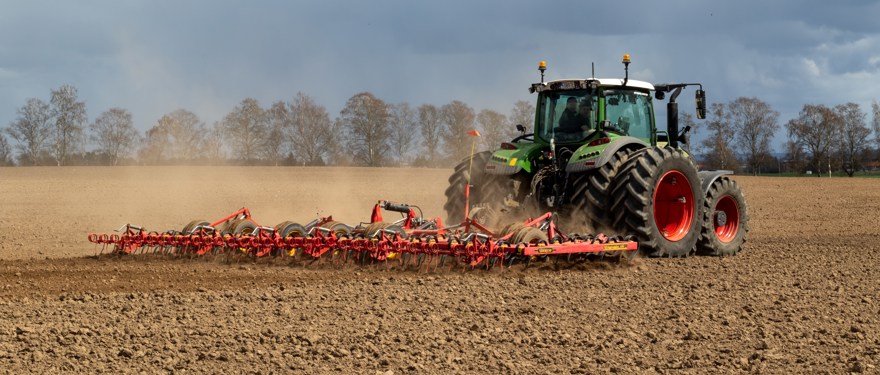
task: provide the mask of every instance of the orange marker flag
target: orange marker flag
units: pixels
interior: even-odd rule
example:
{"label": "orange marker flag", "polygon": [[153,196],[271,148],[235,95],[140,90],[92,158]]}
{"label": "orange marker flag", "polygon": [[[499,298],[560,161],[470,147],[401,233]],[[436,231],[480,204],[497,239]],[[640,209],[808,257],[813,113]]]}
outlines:
{"label": "orange marker flag", "polygon": [[482,135],[476,130],[472,130],[466,133],[466,134],[477,137],[479,137]]}

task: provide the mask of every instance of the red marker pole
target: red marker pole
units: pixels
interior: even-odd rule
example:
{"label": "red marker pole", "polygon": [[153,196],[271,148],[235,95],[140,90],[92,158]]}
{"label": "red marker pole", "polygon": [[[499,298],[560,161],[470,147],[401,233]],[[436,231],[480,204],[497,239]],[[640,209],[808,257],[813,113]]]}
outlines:
{"label": "red marker pole", "polygon": [[473,159],[475,150],[476,138],[481,136],[477,130],[472,130],[466,133],[469,135],[475,137],[472,143],[472,147],[470,155],[468,177],[464,191],[465,199],[464,215],[463,222],[467,220],[469,215],[469,199],[471,183],[472,175],[472,171]]}

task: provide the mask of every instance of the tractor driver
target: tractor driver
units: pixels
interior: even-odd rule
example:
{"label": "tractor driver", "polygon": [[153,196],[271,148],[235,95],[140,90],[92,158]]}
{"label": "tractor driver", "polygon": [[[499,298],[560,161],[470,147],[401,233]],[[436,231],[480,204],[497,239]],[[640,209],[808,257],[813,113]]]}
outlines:
{"label": "tractor driver", "polygon": [[591,126],[591,104],[589,99],[583,99],[578,109],[578,102],[576,98],[570,97],[567,101],[565,110],[561,114],[557,131],[563,133],[567,133],[573,136],[580,137],[581,132],[590,130]]}
{"label": "tractor driver", "polygon": [[578,123],[577,98],[573,97],[569,97],[567,100],[565,109],[561,114],[559,121],[559,125],[557,129],[559,132],[568,133],[574,133],[580,130],[580,127]]}

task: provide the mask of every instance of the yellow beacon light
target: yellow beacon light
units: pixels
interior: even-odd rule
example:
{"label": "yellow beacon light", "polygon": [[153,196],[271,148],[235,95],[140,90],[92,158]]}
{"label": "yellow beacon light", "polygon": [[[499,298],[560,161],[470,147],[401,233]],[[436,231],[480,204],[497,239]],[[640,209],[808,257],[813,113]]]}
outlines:
{"label": "yellow beacon light", "polygon": [[626,64],[630,63],[630,55],[628,54],[624,54],[623,57],[623,63]]}
{"label": "yellow beacon light", "polygon": [[544,73],[546,70],[546,62],[544,61],[540,61],[538,64],[539,71],[541,72],[541,82],[544,82]]}

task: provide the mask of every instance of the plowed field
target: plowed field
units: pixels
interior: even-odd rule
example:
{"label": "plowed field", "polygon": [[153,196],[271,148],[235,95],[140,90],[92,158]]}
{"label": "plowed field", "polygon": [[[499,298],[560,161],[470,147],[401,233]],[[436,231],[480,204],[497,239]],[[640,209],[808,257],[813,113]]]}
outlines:
{"label": "plowed field", "polygon": [[0,168],[0,373],[257,373],[424,374],[470,373],[553,374],[634,373],[758,373],[801,374],[879,373],[880,357],[880,180],[858,179],[736,177],[751,204],[751,229],[744,252],[730,258],[638,259],[628,265],[599,264],[561,271],[539,266],[523,269],[424,274],[367,268],[345,271],[291,267],[268,262],[227,264],[219,261],[96,257],[85,236],[90,232],[107,232],[129,222],[155,229],[179,228],[193,219],[214,219],[247,205],[257,221],[270,226],[285,220],[306,221],[329,214],[349,224],[367,219],[374,201],[384,199],[419,204],[427,215],[441,215],[448,170],[339,168],[93,168]]}

